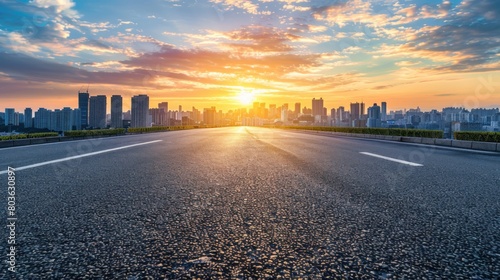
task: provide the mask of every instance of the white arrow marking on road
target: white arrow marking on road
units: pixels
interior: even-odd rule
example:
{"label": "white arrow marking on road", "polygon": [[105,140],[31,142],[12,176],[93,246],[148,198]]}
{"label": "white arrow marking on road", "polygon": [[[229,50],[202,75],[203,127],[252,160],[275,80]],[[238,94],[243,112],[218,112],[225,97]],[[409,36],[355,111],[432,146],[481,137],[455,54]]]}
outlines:
{"label": "white arrow marking on road", "polygon": [[366,155],[383,159],[396,162],[407,165],[420,167],[424,165],[416,163],[415,163],[402,160],[388,157],[376,154],[365,152],[359,152],[362,154]]}
{"label": "white arrow marking on road", "polygon": [[[109,149],[80,155],[63,158],[39,163],[25,166],[21,167],[14,167],[15,170],[18,171],[37,167],[50,164],[62,162],[80,158],[96,155],[100,154],[114,151],[133,147],[150,144],[163,141],[164,140],[157,140],[153,141],[141,143],[125,146]],[[0,175],[8,173],[7,169],[6,171],[0,171]]]}

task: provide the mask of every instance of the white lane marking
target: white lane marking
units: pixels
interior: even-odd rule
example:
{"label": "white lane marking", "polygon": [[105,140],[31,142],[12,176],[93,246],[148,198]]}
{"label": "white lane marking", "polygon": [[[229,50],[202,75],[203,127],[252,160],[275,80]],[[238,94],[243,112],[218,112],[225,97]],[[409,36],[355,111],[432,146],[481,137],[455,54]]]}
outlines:
{"label": "white lane marking", "polygon": [[413,166],[420,167],[424,165],[416,163],[415,163],[398,159],[388,157],[376,154],[365,152],[359,152],[362,154],[366,155],[383,159],[408,165]]}
{"label": "white lane marking", "polygon": [[[151,144],[163,141],[164,140],[156,140],[154,141],[146,142],[119,147],[105,150],[98,151],[80,155],[63,158],[44,162],[34,164],[20,167],[14,167],[16,171],[24,170],[46,165],[67,161],[80,158],[97,155],[100,154],[115,151],[129,148],[144,145]],[[0,175],[8,173],[8,172],[9,171],[5,170],[4,171],[0,171]]]}

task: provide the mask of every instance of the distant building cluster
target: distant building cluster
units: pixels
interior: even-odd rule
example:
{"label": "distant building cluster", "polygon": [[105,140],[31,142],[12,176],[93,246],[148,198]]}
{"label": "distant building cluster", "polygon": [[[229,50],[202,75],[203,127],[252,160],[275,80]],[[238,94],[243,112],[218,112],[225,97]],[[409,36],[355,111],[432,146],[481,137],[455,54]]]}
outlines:
{"label": "distant building cluster", "polygon": [[182,106],[175,110],[169,110],[169,102],[161,102],[155,108],[150,108],[150,98],[146,95],[136,95],[131,98],[131,110],[123,111],[123,99],[121,95],[112,95],[110,99],[110,113],[107,112],[107,96],[103,95],[90,96],[88,90],[84,92],[78,92],[78,108],[72,109],[68,107],[52,110],[41,108],[34,112],[31,108],[26,108],[23,113],[17,112],[12,108],[6,108],[4,113],[0,112],[0,126],[4,125],[6,131],[12,126],[27,129],[44,129],[54,131],[66,131],[71,130],[163,126],[196,125],[239,125],[252,126],[275,125],[303,125],[353,127],[386,128],[409,128],[443,130],[446,137],[451,137],[454,131],[500,131],[500,114],[499,109],[470,109],[450,107],[437,111],[422,112],[420,108],[387,112],[387,102],[376,103],[367,108],[363,102],[350,103],[349,110],[342,106],[328,110],[324,106],[324,98],[313,98],[308,108],[297,101],[292,107],[287,103],[280,105],[255,102],[249,110],[245,108],[224,112],[213,107],[205,108],[201,111],[192,106],[192,111],[183,111]]}

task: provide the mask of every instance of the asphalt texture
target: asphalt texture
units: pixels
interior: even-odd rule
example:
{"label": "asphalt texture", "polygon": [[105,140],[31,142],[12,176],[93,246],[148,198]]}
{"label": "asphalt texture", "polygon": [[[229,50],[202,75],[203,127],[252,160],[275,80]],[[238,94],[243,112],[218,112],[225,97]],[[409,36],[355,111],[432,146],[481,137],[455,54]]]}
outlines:
{"label": "asphalt texture", "polygon": [[[500,279],[500,154],[421,146],[391,142],[325,136],[284,130],[248,127],[233,127],[147,134],[0,149],[0,170],[24,166],[157,140],[161,141],[16,171],[16,273],[8,271],[8,227],[0,232],[0,278],[37,279],[113,278],[124,279],[275,279]],[[0,176],[1,220],[7,225],[7,173]],[[361,151],[421,164],[417,167],[366,155]]]}

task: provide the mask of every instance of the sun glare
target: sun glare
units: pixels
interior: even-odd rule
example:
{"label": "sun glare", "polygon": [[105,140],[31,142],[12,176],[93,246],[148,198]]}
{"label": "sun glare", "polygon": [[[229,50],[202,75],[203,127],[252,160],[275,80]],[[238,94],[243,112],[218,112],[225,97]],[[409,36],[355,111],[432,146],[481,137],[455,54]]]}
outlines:
{"label": "sun glare", "polygon": [[241,90],[237,97],[237,98],[242,105],[250,105],[255,99],[255,94],[247,90]]}

